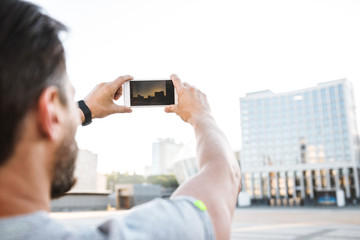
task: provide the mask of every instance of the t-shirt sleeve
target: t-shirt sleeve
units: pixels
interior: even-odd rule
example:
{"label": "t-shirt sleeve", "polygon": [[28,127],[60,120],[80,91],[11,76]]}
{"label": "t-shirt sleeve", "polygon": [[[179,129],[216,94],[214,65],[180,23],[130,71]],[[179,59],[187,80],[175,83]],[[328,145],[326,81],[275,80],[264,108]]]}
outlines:
{"label": "t-shirt sleeve", "polygon": [[190,239],[199,240],[204,239],[211,240],[215,239],[214,231],[210,217],[205,206],[202,202],[187,196],[180,196],[172,199],[157,199],[143,205],[136,207],[124,216],[112,218],[99,226],[98,230],[102,232],[108,240],[132,239],[163,240],[171,240],[176,239],[185,240]]}

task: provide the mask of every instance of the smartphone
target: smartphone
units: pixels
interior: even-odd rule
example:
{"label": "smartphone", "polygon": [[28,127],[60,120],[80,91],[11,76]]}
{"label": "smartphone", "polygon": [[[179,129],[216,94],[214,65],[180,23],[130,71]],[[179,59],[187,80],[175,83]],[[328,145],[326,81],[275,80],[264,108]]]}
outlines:
{"label": "smartphone", "polygon": [[123,87],[124,93],[124,105],[128,107],[146,107],[165,106],[175,104],[177,104],[177,94],[173,84],[172,80],[164,79],[166,80],[132,80],[124,83]]}

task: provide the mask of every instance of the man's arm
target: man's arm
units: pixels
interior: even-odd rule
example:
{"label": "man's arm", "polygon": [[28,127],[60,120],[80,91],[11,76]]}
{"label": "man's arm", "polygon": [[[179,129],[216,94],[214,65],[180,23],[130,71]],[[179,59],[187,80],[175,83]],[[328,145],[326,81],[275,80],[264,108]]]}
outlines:
{"label": "man's arm", "polygon": [[225,136],[219,128],[211,115],[206,95],[187,83],[183,83],[175,74],[171,76],[178,94],[178,104],[169,106],[165,108],[165,112],[174,112],[181,117],[184,121],[189,123],[193,126],[197,143],[197,157],[200,169],[199,173],[181,185],[171,197],[183,195],[191,196],[204,202],[207,207],[210,216],[215,230],[216,239],[230,239],[232,217],[236,204],[237,196],[240,190],[240,170],[233,153]]}
{"label": "man's arm", "polygon": [[[127,107],[115,104],[113,100],[118,100],[122,94],[122,86],[125,82],[133,79],[133,77],[128,75],[124,76],[120,76],[112,82],[102,83],[96,86],[87,96],[84,100],[87,105],[91,111],[92,119],[97,118],[102,118],[114,113],[128,113],[132,112],[132,109]],[[81,119],[82,124],[85,120],[83,112],[79,109],[78,109]]]}

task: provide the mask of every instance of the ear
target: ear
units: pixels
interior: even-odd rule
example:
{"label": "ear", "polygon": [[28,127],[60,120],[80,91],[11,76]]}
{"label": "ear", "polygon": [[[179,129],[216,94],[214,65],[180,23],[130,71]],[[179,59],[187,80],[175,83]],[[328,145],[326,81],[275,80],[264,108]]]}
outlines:
{"label": "ear", "polygon": [[38,105],[37,116],[39,129],[43,136],[51,140],[55,140],[60,138],[61,132],[61,120],[62,110],[60,101],[58,88],[54,87],[48,87],[43,90],[38,101]]}

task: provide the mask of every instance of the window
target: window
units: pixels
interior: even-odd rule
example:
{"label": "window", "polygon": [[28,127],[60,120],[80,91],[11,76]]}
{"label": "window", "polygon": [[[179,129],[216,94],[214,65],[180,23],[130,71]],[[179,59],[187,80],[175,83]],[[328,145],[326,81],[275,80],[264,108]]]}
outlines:
{"label": "window", "polygon": [[326,93],[326,89],[324,88],[322,89],[321,90],[321,95],[322,103],[326,103],[327,101]]}
{"label": "window", "polygon": [[341,84],[339,85],[338,85],[337,89],[338,87],[338,93],[339,99],[343,99],[343,85]]}
{"label": "window", "polygon": [[312,93],[313,102],[316,103],[318,102],[317,90],[313,90]]}
{"label": "window", "polygon": [[335,87],[333,86],[329,88],[330,96],[331,101],[335,101],[336,96],[335,93]]}

